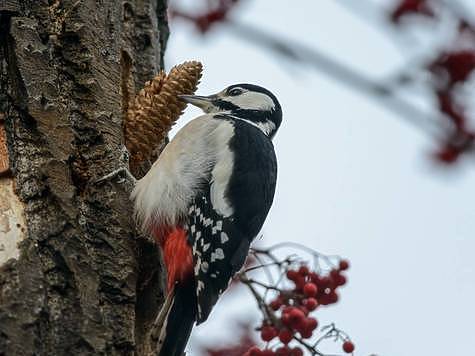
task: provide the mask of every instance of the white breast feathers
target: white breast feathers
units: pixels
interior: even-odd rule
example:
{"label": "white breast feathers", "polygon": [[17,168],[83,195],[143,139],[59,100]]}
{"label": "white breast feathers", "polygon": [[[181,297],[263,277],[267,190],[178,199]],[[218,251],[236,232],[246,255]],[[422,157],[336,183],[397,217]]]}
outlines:
{"label": "white breast feathers", "polygon": [[212,182],[211,191],[211,201],[216,210],[226,216],[232,215],[232,210],[225,200],[224,195],[233,165],[233,156],[229,148],[229,142],[234,132],[234,127],[229,121],[214,119],[212,115],[203,115],[193,120],[181,129],[162,152],[147,174],[138,181],[131,195],[137,220],[145,231],[149,230],[155,224],[173,226],[188,213],[188,207],[198,192]]}

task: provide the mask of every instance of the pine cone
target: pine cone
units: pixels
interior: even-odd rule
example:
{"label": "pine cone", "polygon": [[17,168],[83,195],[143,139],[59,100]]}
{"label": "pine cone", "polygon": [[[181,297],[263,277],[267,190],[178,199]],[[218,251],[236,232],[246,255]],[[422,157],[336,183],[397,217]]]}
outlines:
{"label": "pine cone", "polygon": [[138,93],[128,109],[125,125],[125,138],[126,146],[130,153],[130,163],[132,171],[146,160],[152,161],[156,148],[163,145],[165,139],[172,126],[181,115],[187,104],[176,96],[183,94],[190,95],[194,93],[201,77],[202,67],[201,63],[196,61],[189,61],[172,68],[168,76],[162,71],[153,79],[145,84],[144,88]]}

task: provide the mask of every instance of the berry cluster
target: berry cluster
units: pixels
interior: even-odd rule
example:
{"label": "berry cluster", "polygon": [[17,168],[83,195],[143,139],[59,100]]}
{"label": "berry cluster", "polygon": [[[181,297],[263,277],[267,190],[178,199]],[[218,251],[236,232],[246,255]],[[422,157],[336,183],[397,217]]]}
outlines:
{"label": "berry cluster", "polygon": [[[285,273],[287,280],[291,281],[293,286],[289,289],[278,289],[279,295],[267,304],[268,314],[260,329],[260,337],[268,345],[263,350],[255,346],[248,350],[245,356],[303,356],[303,348],[309,351],[315,350],[316,345],[312,346],[303,340],[312,338],[318,327],[318,320],[310,315],[314,311],[320,306],[335,304],[338,300],[337,289],[346,284],[346,277],[341,273],[349,268],[349,263],[345,260],[341,260],[338,265],[325,275],[310,270],[308,266],[302,265],[296,269],[287,269]],[[346,337],[340,337],[344,342],[342,347],[344,352],[352,353],[354,349],[353,343]],[[294,340],[301,345],[290,348],[289,344]],[[277,342],[272,347],[268,344],[274,340]]]}
{"label": "berry cluster", "polygon": [[[475,139],[475,133],[468,123],[472,119],[467,116],[467,108],[457,97],[460,90],[469,80],[471,76],[475,71],[475,49],[467,49],[457,50],[458,49],[440,53],[436,60],[428,66],[434,81],[437,85],[433,89],[439,105],[439,110],[451,123],[453,128],[441,144],[441,146],[435,156],[438,161],[445,164],[450,164],[456,162],[461,154],[470,151],[473,147]],[[472,41],[475,41],[475,32],[471,32]]]}
{"label": "berry cluster", "polygon": [[191,22],[195,25],[199,32],[203,34],[208,32],[214,25],[226,21],[229,14],[240,0],[218,0],[216,1],[207,1],[205,10],[201,13],[196,15],[191,13],[184,12],[173,6],[169,7],[170,18],[177,17],[182,18]]}
{"label": "berry cluster", "polygon": [[397,23],[404,17],[415,14],[424,16],[433,17],[434,13],[430,3],[426,0],[401,0],[394,9],[391,14],[391,20],[396,23]]}
{"label": "berry cluster", "polygon": [[432,18],[434,23],[443,19],[442,12],[446,12],[453,17],[455,26],[454,36],[446,46],[435,53],[433,60],[420,70],[426,70],[431,78],[431,84],[429,88],[433,93],[437,106],[436,108],[449,125],[444,125],[444,134],[434,155],[437,162],[447,165],[457,162],[462,154],[472,152],[475,145],[475,132],[469,123],[474,119],[470,115],[468,96],[463,96],[464,89],[470,85],[470,80],[475,72],[475,48],[473,44],[475,40],[475,26],[470,19],[464,19],[465,14],[457,10],[451,2],[445,2],[441,4],[431,0],[394,0],[397,4],[391,15],[392,21],[401,25],[401,19],[407,16]]}

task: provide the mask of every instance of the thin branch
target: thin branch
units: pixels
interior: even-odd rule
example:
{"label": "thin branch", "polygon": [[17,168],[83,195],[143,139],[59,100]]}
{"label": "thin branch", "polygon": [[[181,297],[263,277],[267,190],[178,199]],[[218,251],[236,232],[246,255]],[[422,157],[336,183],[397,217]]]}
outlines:
{"label": "thin branch", "polygon": [[294,336],[293,339],[295,340],[303,346],[314,355],[323,356],[332,356],[334,355],[330,355],[324,354],[319,351],[313,346],[306,342],[302,339]]}
{"label": "thin branch", "polygon": [[247,278],[244,274],[240,274],[239,277],[240,281],[247,286],[255,298],[259,308],[263,313],[274,325],[278,325],[278,323],[277,319],[272,311],[270,310],[265,301],[254,287],[252,284],[251,280]]}
{"label": "thin branch", "polygon": [[272,286],[270,286],[257,280],[244,277],[244,279],[241,278],[241,281],[246,284],[254,284],[264,288],[268,290],[275,290],[280,292],[280,289],[276,287]]}
{"label": "thin branch", "polygon": [[274,281],[272,275],[268,268],[265,268],[263,267],[269,267],[273,265],[277,265],[278,264],[274,262],[270,263],[264,263],[261,258],[258,254],[254,254],[254,256],[256,259],[260,264],[261,265],[251,267],[245,270],[244,269],[244,273],[250,272],[257,269],[261,268],[264,268],[264,274],[265,273],[268,279],[269,283],[272,283],[273,285]]}
{"label": "thin branch", "polygon": [[[262,263],[259,265],[253,266],[248,268],[243,271],[243,273],[247,273],[258,269],[264,269],[264,273],[265,271],[268,276],[269,270],[268,272],[267,267],[278,266],[280,266],[280,264],[276,262],[272,262],[268,263]],[[269,280],[270,283],[274,283],[272,279]]]}
{"label": "thin branch", "polygon": [[[335,266],[331,259],[332,256],[327,256],[320,253],[316,251],[311,248],[299,243],[293,242],[281,242],[283,243],[278,243],[271,246],[268,250],[269,252],[276,249],[287,248],[289,247],[302,250],[311,255],[324,260],[328,265],[333,267]],[[332,257],[338,258],[338,256],[334,256]]]}

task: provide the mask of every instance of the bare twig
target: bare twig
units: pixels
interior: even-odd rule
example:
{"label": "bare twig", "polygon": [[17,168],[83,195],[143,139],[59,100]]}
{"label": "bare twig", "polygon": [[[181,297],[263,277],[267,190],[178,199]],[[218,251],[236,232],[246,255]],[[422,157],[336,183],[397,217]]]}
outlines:
{"label": "bare twig", "polygon": [[244,274],[240,274],[239,277],[240,281],[247,286],[255,298],[259,308],[261,310],[268,320],[271,320],[273,324],[277,324],[278,322],[277,318],[271,310],[267,305],[264,299],[254,287],[253,283],[256,282],[246,278],[248,277]]}

